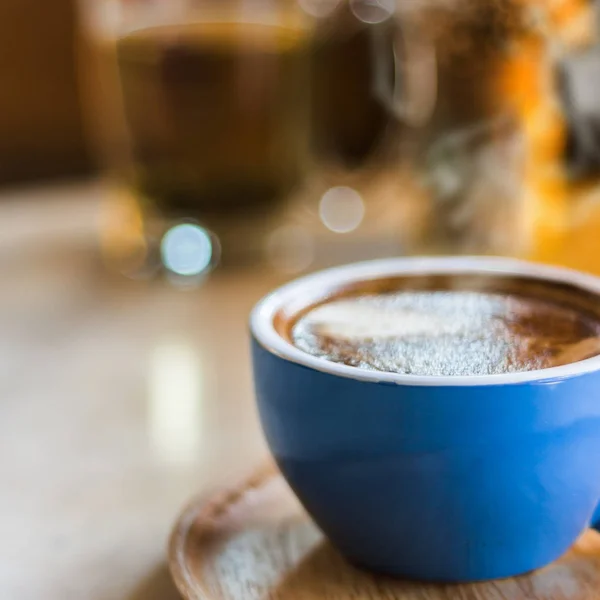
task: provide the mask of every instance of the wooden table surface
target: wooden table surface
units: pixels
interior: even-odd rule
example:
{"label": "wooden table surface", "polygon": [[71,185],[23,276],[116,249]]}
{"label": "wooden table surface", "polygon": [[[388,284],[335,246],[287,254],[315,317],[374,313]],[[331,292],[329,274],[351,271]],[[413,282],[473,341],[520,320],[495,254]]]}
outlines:
{"label": "wooden table surface", "polygon": [[[93,183],[0,192],[0,268],[4,280],[0,297],[0,599],[6,600],[172,600],[178,598],[165,567],[167,535],[176,516],[192,494],[208,492],[241,479],[267,458],[254,409],[246,333],[247,314],[254,302],[277,283],[273,274],[218,272],[200,288],[181,292],[163,282],[131,281],[104,269],[96,248],[103,188]],[[590,239],[597,244],[595,229]]]}
{"label": "wooden table surface", "polygon": [[171,600],[177,597],[165,567],[165,550],[170,526],[190,496],[243,478],[267,457],[254,410],[246,334],[247,315],[253,303],[275,284],[269,276],[218,273],[197,290],[179,291],[161,282],[134,282],[105,271],[95,249],[101,191],[97,186],[74,185],[0,194],[0,267],[4,281],[0,295],[0,482],[0,598],[8,600]]}

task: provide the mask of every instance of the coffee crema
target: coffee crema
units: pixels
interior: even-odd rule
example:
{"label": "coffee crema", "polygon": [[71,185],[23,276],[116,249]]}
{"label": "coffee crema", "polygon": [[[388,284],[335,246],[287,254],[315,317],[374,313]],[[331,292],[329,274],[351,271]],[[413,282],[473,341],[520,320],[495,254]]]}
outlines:
{"label": "coffee crema", "polygon": [[298,348],[307,353],[334,362],[375,371],[426,376],[458,376],[489,375],[536,370],[578,361],[600,353],[600,311],[596,297],[573,286],[530,279],[495,276],[457,276],[410,277],[366,282],[341,290],[290,319],[285,319],[282,334]]}

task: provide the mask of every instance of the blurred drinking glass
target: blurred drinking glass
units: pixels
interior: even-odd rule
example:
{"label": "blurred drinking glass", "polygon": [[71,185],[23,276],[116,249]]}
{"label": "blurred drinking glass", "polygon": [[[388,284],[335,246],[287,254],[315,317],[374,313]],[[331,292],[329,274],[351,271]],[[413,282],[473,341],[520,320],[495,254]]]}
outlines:
{"label": "blurred drinking glass", "polygon": [[[213,246],[211,260],[217,260],[216,234],[223,249],[223,258],[234,263],[254,258],[261,235],[277,208],[298,182],[307,158],[309,129],[308,116],[309,103],[308,58],[310,31],[308,18],[294,3],[257,0],[86,0],[81,7],[89,50],[82,71],[88,116],[99,153],[119,188],[111,227],[106,227],[107,243],[113,250],[120,240],[131,248],[115,248],[135,266],[135,261],[152,262],[152,253],[169,251],[157,243],[171,227],[187,222],[205,228]],[[191,236],[180,250],[184,255],[196,252]]]}

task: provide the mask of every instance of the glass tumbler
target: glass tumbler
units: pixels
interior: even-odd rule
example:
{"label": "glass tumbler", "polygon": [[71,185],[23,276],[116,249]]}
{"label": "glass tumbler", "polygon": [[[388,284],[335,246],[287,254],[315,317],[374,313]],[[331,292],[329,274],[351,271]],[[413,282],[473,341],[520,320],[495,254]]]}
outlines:
{"label": "glass tumbler", "polygon": [[86,45],[82,74],[88,122],[97,151],[116,188],[104,240],[107,251],[120,259],[125,270],[166,263],[176,273],[202,272],[221,258],[231,263],[251,260],[278,206],[299,181],[307,158],[309,129],[308,112],[310,19],[292,3],[255,1],[91,0],[81,3]]}

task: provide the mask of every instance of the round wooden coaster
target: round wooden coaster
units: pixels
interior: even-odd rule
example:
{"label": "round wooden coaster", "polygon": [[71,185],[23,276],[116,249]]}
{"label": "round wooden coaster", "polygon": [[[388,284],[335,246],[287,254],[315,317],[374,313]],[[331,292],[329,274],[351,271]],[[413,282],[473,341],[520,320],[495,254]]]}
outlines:
{"label": "round wooden coaster", "polygon": [[305,514],[280,475],[273,469],[265,469],[243,485],[223,494],[209,502],[192,503],[182,514],[173,531],[169,551],[170,569],[178,589],[186,600],[314,600],[343,600],[347,599],[380,600],[596,600],[600,597],[600,534],[593,531],[586,532],[570,552],[552,565],[529,575],[498,581],[472,584],[438,585],[400,581],[363,572],[347,564],[327,542]]}

